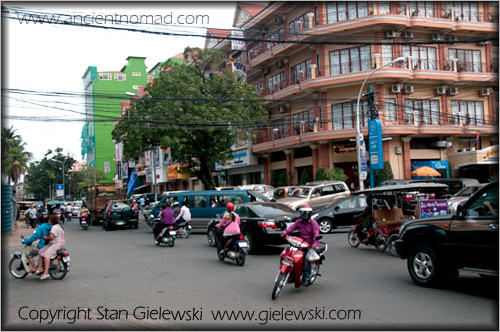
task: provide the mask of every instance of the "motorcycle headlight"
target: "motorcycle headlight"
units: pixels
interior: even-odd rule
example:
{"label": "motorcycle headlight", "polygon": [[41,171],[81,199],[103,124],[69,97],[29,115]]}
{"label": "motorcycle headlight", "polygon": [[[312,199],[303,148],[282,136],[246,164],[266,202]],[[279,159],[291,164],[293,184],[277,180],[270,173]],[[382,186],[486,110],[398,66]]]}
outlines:
{"label": "motorcycle headlight", "polygon": [[150,214],[150,218],[154,218],[154,215],[152,214]]}

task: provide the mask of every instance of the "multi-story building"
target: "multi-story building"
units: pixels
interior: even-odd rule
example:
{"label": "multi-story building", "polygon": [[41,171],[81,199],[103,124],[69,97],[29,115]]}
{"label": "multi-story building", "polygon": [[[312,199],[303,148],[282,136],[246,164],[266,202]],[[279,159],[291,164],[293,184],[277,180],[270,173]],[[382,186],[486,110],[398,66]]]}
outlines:
{"label": "multi-story building", "polygon": [[148,77],[146,70],[145,57],[128,56],[126,63],[120,71],[98,71],[95,66],[89,66],[83,76],[86,122],[82,130],[82,156],[86,155],[87,165],[103,170],[107,176],[105,182],[113,182],[116,173],[115,144],[112,139],[113,122],[121,115],[122,109],[121,102],[131,98],[125,93],[134,93],[139,91],[139,87],[146,85]]}
{"label": "multi-story building", "polygon": [[[245,55],[247,80],[256,86],[262,97],[266,99],[270,116],[266,128],[256,132],[251,152],[262,156],[266,184],[273,169],[292,174],[296,184],[302,172],[307,171],[311,180],[319,168],[341,167],[348,177],[347,183],[353,188],[358,183],[356,146],[355,142],[357,98],[363,84],[373,87],[383,136],[383,159],[390,162],[395,178],[411,179],[412,166],[419,162],[448,161],[450,166],[456,166],[473,154],[475,160],[484,149],[494,150],[498,142],[498,2],[373,2],[357,1],[353,2],[273,2],[239,26],[245,31],[246,45]],[[368,142],[368,103],[362,99],[359,120],[361,132]],[[404,57],[404,63],[385,66],[398,57]],[[242,11],[236,11],[235,23],[240,21]]]}

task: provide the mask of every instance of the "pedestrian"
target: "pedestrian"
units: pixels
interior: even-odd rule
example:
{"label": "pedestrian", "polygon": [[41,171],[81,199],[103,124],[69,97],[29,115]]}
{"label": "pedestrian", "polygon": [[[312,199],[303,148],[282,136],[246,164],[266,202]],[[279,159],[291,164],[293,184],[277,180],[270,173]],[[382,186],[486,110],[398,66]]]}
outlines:
{"label": "pedestrian", "polygon": [[138,200],[140,205],[140,208],[143,214],[144,214],[145,203],[145,199],[144,196],[140,196],[142,197]]}

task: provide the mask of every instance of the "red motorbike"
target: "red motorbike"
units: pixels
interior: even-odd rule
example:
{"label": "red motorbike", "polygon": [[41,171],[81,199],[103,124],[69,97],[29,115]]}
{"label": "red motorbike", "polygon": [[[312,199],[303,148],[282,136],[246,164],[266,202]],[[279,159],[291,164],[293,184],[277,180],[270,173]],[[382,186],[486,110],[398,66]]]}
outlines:
{"label": "red motorbike", "polygon": [[[295,283],[295,288],[299,288],[302,284],[304,266],[303,262],[305,254],[311,245],[298,237],[286,235],[285,237],[289,244],[289,246],[284,249],[280,256],[280,269],[276,277],[274,288],[272,294],[272,300],[276,299],[283,288],[289,283]],[[319,273],[320,266],[325,258],[324,255],[327,250],[327,244],[320,242],[318,253],[314,253],[310,258],[312,262],[311,276],[311,280],[310,284],[312,284],[320,274]],[[319,236],[317,240],[321,239],[323,237]],[[301,250],[299,250],[304,248],[305,252]]]}
{"label": "red motorbike", "polygon": [[382,252],[387,249],[387,238],[388,234],[386,228],[379,226],[377,221],[373,221],[372,227],[367,230],[367,234],[365,234],[366,241],[360,241],[358,234],[363,227],[362,223],[364,218],[358,218],[357,225],[350,228],[350,232],[348,234],[348,241],[351,246],[355,248],[361,243],[368,246],[373,245],[377,250]]}

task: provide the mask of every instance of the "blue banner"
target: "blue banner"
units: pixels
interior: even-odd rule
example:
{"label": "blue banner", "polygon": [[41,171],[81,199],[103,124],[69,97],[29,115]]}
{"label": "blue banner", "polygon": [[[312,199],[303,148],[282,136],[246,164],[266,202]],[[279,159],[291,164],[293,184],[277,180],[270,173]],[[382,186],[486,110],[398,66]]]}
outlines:
{"label": "blue banner", "polygon": [[367,153],[366,146],[363,135],[359,132],[360,150],[360,166],[361,168],[359,174],[361,180],[366,180],[367,176],[368,167],[367,166]]}
{"label": "blue banner", "polygon": [[383,160],[382,132],[382,126],[380,120],[376,119],[372,119],[374,120],[369,120],[368,124],[369,132],[369,141],[370,163],[370,169],[384,169]]}
{"label": "blue banner", "polygon": [[132,172],[130,175],[130,176],[127,188],[127,195],[133,193],[135,189],[137,180],[137,174],[136,172]]}

